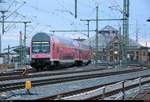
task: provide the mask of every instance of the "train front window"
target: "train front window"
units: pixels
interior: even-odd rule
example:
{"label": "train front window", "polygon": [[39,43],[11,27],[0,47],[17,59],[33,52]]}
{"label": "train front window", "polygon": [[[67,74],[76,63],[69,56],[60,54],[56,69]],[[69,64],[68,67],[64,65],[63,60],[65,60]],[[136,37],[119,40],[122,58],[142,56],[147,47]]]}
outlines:
{"label": "train front window", "polygon": [[32,53],[39,53],[40,51],[40,45],[37,45],[33,44],[32,47]]}
{"label": "train front window", "polygon": [[32,42],[32,53],[49,53],[50,51],[50,46],[49,42]]}

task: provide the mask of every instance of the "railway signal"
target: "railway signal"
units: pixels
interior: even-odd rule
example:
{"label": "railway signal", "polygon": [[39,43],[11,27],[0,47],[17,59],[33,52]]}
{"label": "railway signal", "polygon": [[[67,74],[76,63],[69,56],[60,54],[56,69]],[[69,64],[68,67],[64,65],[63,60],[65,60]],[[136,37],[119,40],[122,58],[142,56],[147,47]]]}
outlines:
{"label": "railway signal", "polygon": [[0,34],[0,53],[2,53],[2,37],[1,37],[4,33],[5,32],[4,28],[5,14],[7,12],[6,7],[5,7],[7,3],[3,0],[0,0],[0,13],[2,14],[1,18],[2,20],[1,25],[2,23],[2,34]]}

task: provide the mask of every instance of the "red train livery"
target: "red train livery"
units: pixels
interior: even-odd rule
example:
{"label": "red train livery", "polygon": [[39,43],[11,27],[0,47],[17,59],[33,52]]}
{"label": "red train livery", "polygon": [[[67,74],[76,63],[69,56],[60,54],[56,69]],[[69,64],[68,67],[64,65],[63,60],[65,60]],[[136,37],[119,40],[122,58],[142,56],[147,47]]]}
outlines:
{"label": "red train livery", "polygon": [[56,68],[53,66],[80,66],[84,64],[84,65],[88,65],[91,61],[91,57],[92,53],[89,47],[80,43],[80,42],[67,38],[55,36],[53,35],[49,35],[45,33],[42,32],[40,33],[35,34],[32,38],[30,50],[30,62],[31,66],[37,69],[38,70],[42,70],[45,68],[51,69],[52,68]]}

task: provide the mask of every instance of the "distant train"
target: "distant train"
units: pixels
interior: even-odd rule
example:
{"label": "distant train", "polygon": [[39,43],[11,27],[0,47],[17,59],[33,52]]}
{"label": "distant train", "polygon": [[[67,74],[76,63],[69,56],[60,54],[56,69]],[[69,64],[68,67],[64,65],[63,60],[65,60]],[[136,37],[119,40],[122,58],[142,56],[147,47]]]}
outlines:
{"label": "distant train", "polygon": [[92,54],[91,50],[88,46],[84,45],[79,42],[72,39],[50,35],[49,35],[45,33],[41,32],[36,34],[32,37],[32,38],[30,50],[30,65],[34,68],[38,70],[43,70],[44,68],[49,69],[56,68],[59,66],[78,66],[87,65],[91,62],[91,58]]}

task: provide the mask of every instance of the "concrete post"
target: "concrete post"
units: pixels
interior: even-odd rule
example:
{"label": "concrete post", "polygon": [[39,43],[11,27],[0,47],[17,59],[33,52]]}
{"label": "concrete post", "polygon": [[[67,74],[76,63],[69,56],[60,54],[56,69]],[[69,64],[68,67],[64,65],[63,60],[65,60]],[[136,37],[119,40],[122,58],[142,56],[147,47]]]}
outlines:
{"label": "concrete post", "polygon": [[141,77],[139,77],[139,93],[141,90]]}
{"label": "concrete post", "polygon": [[105,94],[106,88],[104,86],[103,91],[102,99],[104,100],[105,96]]}
{"label": "concrete post", "polygon": [[122,91],[123,95],[122,100],[126,99],[125,98],[125,89],[124,91],[125,85],[125,81],[126,80],[122,81]]}

